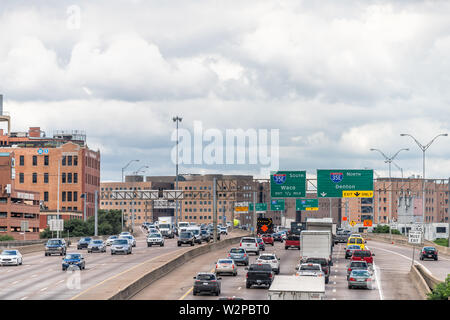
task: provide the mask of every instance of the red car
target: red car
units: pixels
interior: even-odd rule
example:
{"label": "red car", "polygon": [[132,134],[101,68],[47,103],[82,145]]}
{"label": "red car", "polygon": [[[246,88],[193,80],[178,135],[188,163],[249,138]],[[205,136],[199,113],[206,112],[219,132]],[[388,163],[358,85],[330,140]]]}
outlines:
{"label": "red car", "polygon": [[272,235],[270,234],[262,234],[261,237],[263,240],[265,244],[272,244],[270,245],[274,246],[274,239]]}
{"label": "red car", "polygon": [[285,250],[287,250],[292,247],[297,249],[300,250],[300,237],[299,235],[291,234],[287,236],[285,243]]}
{"label": "red car", "polygon": [[365,261],[369,264],[373,264],[373,256],[376,256],[369,250],[354,250],[351,259],[351,261]]}

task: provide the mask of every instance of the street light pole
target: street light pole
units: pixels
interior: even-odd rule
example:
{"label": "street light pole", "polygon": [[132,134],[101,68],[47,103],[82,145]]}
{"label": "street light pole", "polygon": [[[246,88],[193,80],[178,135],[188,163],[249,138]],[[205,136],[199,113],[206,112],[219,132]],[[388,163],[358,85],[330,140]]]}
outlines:
{"label": "street light pole", "polygon": [[[124,170],[133,162],[139,162],[139,160],[131,160],[126,166],[122,168],[122,184],[124,181]],[[124,214],[122,209],[122,215],[121,219],[122,225],[122,232],[124,228]]]}
{"label": "street light pole", "polygon": [[[179,142],[178,130],[179,126],[179,122],[182,122],[182,118],[177,116],[175,117],[173,117],[173,122],[176,122],[176,133],[177,137],[176,142],[176,184],[175,188],[178,192],[178,160],[179,156],[178,152]],[[176,227],[178,227],[178,219],[179,203],[177,198],[176,203],[175,222]]]}
{"label": "street light pole", "polygon": [[389,204],[389,227],[390,239],[392,242],[392,206],[393,208],[392,199],[392,184],[391,169],[391,165],[393,161],[401,151],[409,151],[409,149],[405,148],[398,150],[396,154],[394,156],[390,157],[386,156],[381,150],[372,148],[370,151],[378,151],[385,159],[385,163],[389,163],[389,178],[390,190],[389,197],[390,195]]}
{"label": "street light pole", "polygon": [[[423,211],[422,216],[423,236],[425,235],[425,200],[426,196],[425,191],[426,184],[425,177],[425,153],[426,151],[437,138],[441,136],[448,136],[448,134],[440,134],[434,137],[427,145],[423,145],[415,138],[410,134],[400,134],[400,136],[408,136],[412,138],[423,152],[423,181],[422,192],[423,196],[422,201],[423,202],[422,207]],[[423,238],[424,241],[424,237],[421,238]]]}

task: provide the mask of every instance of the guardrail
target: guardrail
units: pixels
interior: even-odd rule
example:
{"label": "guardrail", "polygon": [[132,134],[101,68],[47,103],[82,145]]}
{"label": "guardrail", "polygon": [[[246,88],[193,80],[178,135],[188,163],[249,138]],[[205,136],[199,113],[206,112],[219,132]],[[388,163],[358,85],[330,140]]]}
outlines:
{"label": "guardrail", "polygon": [[411,269],[409,275],[412,281],[416,288],[419,292],[423,299],[426,300],[427,298],[427,294],[432,292],[438,284],[443,283],[443,281],[441,281],[424,269],[421,265],[415,264]]}
{"label": "guardrail", "polygon": [[239,232],[236,236],[225,240],[200,246],[181,253],[177,252],[171,252],[165,255],[151,259],[131,269],[125,271],[91,288],[72,298],[72,300],[128,300],[155,281],[159,279],[186,263],[191,259],[215,250],[224,248],[229,245],[239,243],[241,238],[249,234],[246,232]]}

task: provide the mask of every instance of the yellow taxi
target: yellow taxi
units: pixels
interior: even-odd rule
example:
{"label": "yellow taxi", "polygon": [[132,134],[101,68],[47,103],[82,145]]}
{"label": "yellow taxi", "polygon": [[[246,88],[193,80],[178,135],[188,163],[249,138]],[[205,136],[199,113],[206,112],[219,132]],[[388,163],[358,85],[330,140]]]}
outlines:
{"label": "yellow taxi", "polygon": [[361,250],[365,250],[365,242],[364,238],[360,237],[358,237],[351,236],[348,240],[346,248],[347,247],[350,245],[359,245],[361,248]]}

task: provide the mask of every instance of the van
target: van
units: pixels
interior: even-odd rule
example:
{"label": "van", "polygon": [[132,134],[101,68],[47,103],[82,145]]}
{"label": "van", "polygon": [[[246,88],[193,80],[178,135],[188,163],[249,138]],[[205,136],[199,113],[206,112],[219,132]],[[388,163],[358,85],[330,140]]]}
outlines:
{"label": "van", "polygon": [[349,245],[359,245],[361,249],[361,250],[365,250],[365,240],[361,237],[350,237],[348,240],[347,244],[347,248]]}

